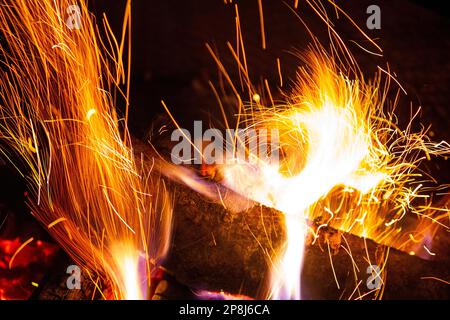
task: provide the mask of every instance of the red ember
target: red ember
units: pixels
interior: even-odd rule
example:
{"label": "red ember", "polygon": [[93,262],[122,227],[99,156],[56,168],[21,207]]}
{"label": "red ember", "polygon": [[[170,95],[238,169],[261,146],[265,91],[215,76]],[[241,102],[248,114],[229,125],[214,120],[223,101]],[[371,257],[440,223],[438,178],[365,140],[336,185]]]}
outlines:
{"label": "red ember", "polygon": [[24,243],[18,238],[12,240],[8,239],[0,239],[0,300],[19,300],[28,299],[35,289],[54,257],[58,249],[57,245],[41,241],[42,240],[32,241],[16,254],[10,269],[10,262],[14,255]]}

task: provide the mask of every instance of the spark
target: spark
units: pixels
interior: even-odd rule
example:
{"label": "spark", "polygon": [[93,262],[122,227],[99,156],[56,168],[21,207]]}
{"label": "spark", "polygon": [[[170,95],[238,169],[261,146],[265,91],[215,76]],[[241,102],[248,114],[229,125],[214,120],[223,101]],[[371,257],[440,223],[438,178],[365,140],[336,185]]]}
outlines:
{"label": "spark", "polygon": [[280,87],[283,87],[283,79],[281,69],[281,63],[279,58],[276,59],[277,63],[277,68],[280,81]]}
{"label": "spark", "polygon": [[16,251],[11,258],[9,262],[9,269],[12,269],[12,266],[14,261],[16,257],[27,245],[33,241],[35,240],[33,239],[35,238],[31,237],[20,246]]}
{"label": "spark", "polygon": [[89,109],[86,115],[87,120],[89,121],[93,115],[97,113],[97,110],[93,108],[92,108],[90,109]]}
{"label": "spark", "polygon": [[[5,144],[0,149],[15,168],[25,168],[19,171],[27,179],[29,190],[28,202],[34,216],[48,228],[49,232],[74,261],[88,273],[100,294],[107,287],[111,289],[113,299],[145,299],[155,261],[159,263],[166,254],[171,222],[171,199],[165,186],[151,171],[136,160],[127,125],[130,83],[130,52],[131,0],[126,3],[121,38],[116,40],[105,16],[103,20],[104,32],[100,31],[85,1],[77,1],[81,11],[81,28],[76,33],[69,29],[60,13],[73,4],[68,0],[8,0],[6,5],[0,7],[0,32],[8,45],[0,49],[1,61],[5,68],[1,70],[0,94],[2,101],[0,108],[0,134]],[[120,119],[115,108],[119,98],[126,102],[124,125],[119,125]],[[20,249],[33,240],[29,239]],[[122,92],[121,85],[127,88]]]}
{"label": "spark", "polygon": [[330,261],[330,265],[331,265],[334,278],[338,289],[340,289],[340,286],[337,277],[334,267],[333,261],[330,249],[329,241],[327,239],[326,244],[327,242],[328,253]]}
{"label": "spark", "polygon": [[263,11],[262,0],[258,0],[258,4],[260,20],[261,37],[262,45],[262,49],[265,50],[266,48],[266,40],[264,24],[264,16]]}
{"label": "spark", "polygon": [[68,220],[64,217],[60,217],[62,218],[57,219],[51,223],[49,224],[48,224],[47,228],[49,229],[53,227],[59,223],[65,221],[66,221]]}
{"label": "spark", "polygon": [[423,245],[423,247],[427,252],[429,255],[434,256],[437,254],[432,252],[426,247],[428,246],[424,245]]}
{"label": "spark", "polygon": [[256,103],[259,103],[261,99],[259,94],[255,93],[252,98],[254,99],[252,100]]}
{"label": "spark", "polygon": [[427,280],[434,280],[444,283],[448,285],[450,285],[450,281],[448,281],[435,277],[429,276],[427,277],[421,277],[421,279],[425,280],[429,279]]}

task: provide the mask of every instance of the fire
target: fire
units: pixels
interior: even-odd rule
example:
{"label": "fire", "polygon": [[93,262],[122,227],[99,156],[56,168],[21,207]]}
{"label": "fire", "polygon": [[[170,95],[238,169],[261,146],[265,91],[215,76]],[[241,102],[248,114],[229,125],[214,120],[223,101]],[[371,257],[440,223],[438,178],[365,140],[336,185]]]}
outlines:
{"label": "fire", "polygon": [[112,246],[112,251],[113,257],[118,267],[119,273],[118,277],[122,282],[120,291],[125,293],[124,299],[129,300],[144,300],[147,296],[147,292],[146,279],[141,279],[141,275],[146,273],[140,265],[142,265],[143,259],[139,252],[135,250],[134,246],[130,243],[126,243],[122,241],[117,244]]}
{"label": "fire", "polygon": [[[326,226],[357,235],[406,252],[412,252],[424,258],[430,258],[431,239],[440,227],[448,228],[444,221],[448,216],[447,209],[433,206],[430,196],[440,188],[433,186],[433,179],[423,174],[419,167],[422,161],[433,156],[449,155],[450,147],[446,142],[434,143],[428,137],[425,130],[415,133],[411,129],[416,113],[404,131],[398,127],[396,117],[387,99],[391,80],[397,81],[382,67],[372,80],[367,80],[343,41],[333,28],[325,9],[318,4],[306,2],[327,26],[330,36],[330,50],[325,49],[306,26],[312,40],[308,54],[298,56],[304,64],[297,70],[297,80],[292,90],[283,92],[283,102],[274,103],[267,80],[264,89],[258,90],[250,80],[242,37],[238,8],[235,4],[237,35],[236,49],[228,42],[228,47],[238,66],[242,90],[249,98],[246,107],[237,86],[233,83],[225,67],[208,44],[208,49],[236,98],[237,108],[237,126],[244,125],[248,130],[254,127],[279,130],[281,160],[275,164],[260,158],[249,150],[250,159],[237,156],[234,162],[219,166],[224,178],[222,183],[236,192],[257,202],[282,211],[285,215],[287,238],[285,247],[273,263],[269,297],[276,299],[301,299],[300,276],[303,261],[305,238],[311,233],[314,242],[319,236],[318,230]],[[331,5],[348,19],[378,51],[382,52],[380,47],[359,29],[349,16],[331,1]],[[267,99],[259,95],[260,91],[267,92]],[[319,228],[310,225],[319,222]]]}
{"label": "fire", "polygon": [[[435,154],[448,154],[449,144],[429,142],[423,133],[414,134],[397,128],[392,114],[385,115],[385,96],[381,92],[381,76],[373,83],[367,82],[355,70],[347,76],[332,57],[319,50],[313,50],[304,59],[306,67],[299,69],[297,82],[287,104],[267,108],[252,112],[250,122],[271,129],[276,128],[280,131],[281,152],[283,156],[276,165],[260,160],[253,164],[241,159],[236,159],[236,163],[223,168],[224,184],[235,191],[267,206],[275,208],[285,213],[287,234],[286,248],[274,265],[270,296],[275,299],[300,299],[300,275],[305,239],[308,229],[307,221],[324,220],[323,224],[405,250],[400,244],[405,231],[401,221],[406,215],[419,214],[420,210],[412,205],[413,200],[424,197],[420,192],[422,188],[417,167],[421,160],[420,153]],[[423,245],[427,232],[437,227],[431,214],[427,223],[420,219],[422,226],[414,232],[423,236],[415,241]],[[251,175],[246,174],[252,166]]]}
{"label": "fire", "polygon": [[293,97],[292,103],[277,110],[270,110],[260,116],[269,128],[277,127],[280,132],[281,149],[286,148],[285,157],[278,166],[265,165],[263,161],[259,163],[262,178],[252,182],[253,176],[244,186],[238,182],[242,167],[238,166],[224,167],[225,184],[241,194],[247,194],[250,198],[268,206],[278,209],[286,214],[287,242],[285,251],[274,270],[273,289],[271,295],[274,299],[300,298],[300,284],[299,271],[302,265],[302,253],[307,230],[306,221],[313,213],[310,208],[335,187],[341,185],[355,187],[363,196],[389,176],[389,172],[385,172],[386,150],[374,146],[382,146],[371,131],[370,113],[373,108],[373,94],[360,83],[352,81],[341,75],[335,70],[331,60],[312,53],[309,61],[316,63],[311,70],[301,72]]}
{"label": "fire", "polygon": [[[125,15],[123,38],[117,42],[105,20],[106,37],[102,39],[84,1],[80,1],[79,29],[72,29],[67,25],[64,13],[73,4],[66,0],[9,0],[0,9],[0,32],[8,44],[0,49],[2,63],[5,67],[0,82],[0,136],[5,145],[0,151],[27,179],[32,195],[30,205],[35,216],[58,242],[92,277],[101,277],[111,288],[113,299],[144,299],[148,297],[151,275],[167,252],[171,220],[170,198],[163,182],[135,158],[127,126],[129,79],[122,61],[127,48],[126,35],[131,23],[129,1]],[[248,71],[238,9],[236,4],[236,28],[238,32],[236,49],[228,42],[228,47],[237,61],[242,88],[246,87],[250,106],[246,109],[237,88],[210,46],[208,48],[237,99],[237,125],[245,124],[247,131],[255,127],[278,130],[281,144],[279,163],[272,163],[251,154],[249,159],[237,158],[221,167],[224,185],[245,197],[284,212],[287,235],[286,245],[273,262],[269,297],[276,299],[301,299],[300,278],[306,240],[309,233],[315,241],[320,234],[311,225],[312,221],[347,232],[417,255],[432,255],[432,238],[448,212],[433,207],[429,195],[431,190],[418,165],[433,155],[449,155],[450,147],[446,142],[432,143],[424,132],[412,133],[410,124],[405,131],[398,127],[394,113],[386,107],[391,77],[383,68],[372,81],[365,79],[354,60],[323,14],[324,10],[314,10],[330,28],[333,45],[330,53],[315,42],[307,55],[300,58],[306,64],[297,71],[298,77],[293,89],[286,93],[284,103],[274,103],[267,80],[263,81],[271,103],[252,85]],[[213,198],[216,194],[195,179],[190,170],[179,169],[167,173]],[[114,96],[123,99],[127,106],[124,120],[117,115]],[[261,0],[259,6],[263,47],[266,48]],[[280,61],[276,60],[282,84]],[[125,83],[126,93],[120,88]]]}
{"label": "fire", "polygon": [[[129,82],[122,62],[127,44],[125,36],[118,42],[111,33],[108,22],[104,21],[106,37],[102,39],[84,1],[78,1],[80,14],[79,28],[73,29],[66,22],[65,14],[72,2],[65,0],[13,0],[2,5],[0,11],[0,32],[7,45],[0,48],[3,69],[0,84],[0,93],[2,100],[0,107],[0,137],[5,146],[0,150],[20,171],[29,183],[31,197],[30,206],[34,215],[73,259],[93,279],[99,277],[112,289],[112,298],[146,299],[146,288],[150,287],[150,272],[165,254],[170,233],[171,207],[168,194],[163,184],[139,162],[135,159],[125,120],[123,126],[115,108],[116,98],[122,98],[128,106],[128,93],[123,93],[119,85]],[[128,3],[124,21],[124,36],[130,25],[130,3]]]}
{"label": "fire", "polygon": [[[378,66],[379,72],[370,80],[366,79],[344,42],[335,31],[321,4],[306,2],[327,26],[330,35],[331,49],[325,49],[307,28],[313,40],[307,54],[299,55],[302,66],[298,68],[296,82],[291,90],[282,92],[283,101],[275,103],[267,79],[264,88],[257,89],[250,79],[239,15],[238,5],[234,4],[236,15],[237,42],[235,47],[228,42],[228,47],[238,66],[240,86],[234,83],[226,68],[210,45],[206,45],[221,74],[235,96],[236,108],[231,111],[235,116],[236,128],[242,126],[247,130],[258,128],[268,132],[278,129],[280,145],[278,152],[281,156],[278,163],[259,157],[250,147],[242,158],[238,153],[233,160],[216,166],[223,178],[221,183],[244,197],[284,213],[287,236],[285,247],[273,261],[268,297],[275,299],[301,299],[300,278],[306,239],[310,234],[315,242],[320,235],[318,231],[327,226],[365,238],[425,258],[432,257],[432,239],[440,227],[449,228],[445,221],[448,217],[447,205],[435,206],[431,200],[433,194],[444,186],[435,187],[433,179],[421,171],[420,166],[424,160],[430,160],[432,156],[449,156],[450,145],[444,141],[437,143],[430,140],[426,131],[412,132],[412,127],[418,112],[410,118],[406,129],[400,129],[394,112],[401,87],[389,72]],[[210,194],[211,186],[207,183],[199,183],[185,170],[171,168],[168,176],[183,181],[193,189],[211,198],[218,197]],[[382,53],[381,48],[359,29],[349,16],[331,1],[337,12],[342,12],[373,46]],[[215,87],[210,83],[224,117],[224,126],[231,128],[222,102]],[[391,81],[395,81],[399,86],[394,102],[390,104],[387,96],[392,92]],[[248,143],[234,136],[234,147]],[[177,123],[163,101],[164,108],[177,126]],[[280,61],[276,61],[282,84]],[[248,97],[245,105],[243,95]]]}

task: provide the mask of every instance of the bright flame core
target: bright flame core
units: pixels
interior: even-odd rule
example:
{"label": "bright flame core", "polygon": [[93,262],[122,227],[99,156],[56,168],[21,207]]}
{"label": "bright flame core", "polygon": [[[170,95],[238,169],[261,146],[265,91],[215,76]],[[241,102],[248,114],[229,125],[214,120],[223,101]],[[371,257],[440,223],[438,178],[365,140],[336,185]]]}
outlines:
{"label": "bright flame core", "polygon": [[123,241],[113,245],[111,249],[114,260],[117,265],[118,275],[117,275],[120,286],[120,292],[124,293],[124,299],[129,300],[142,300],[147,298],[147,279],[142,275],[147,275],[146,270],[140,267],[143,261],[142,255],[134,248],[133,244]]}

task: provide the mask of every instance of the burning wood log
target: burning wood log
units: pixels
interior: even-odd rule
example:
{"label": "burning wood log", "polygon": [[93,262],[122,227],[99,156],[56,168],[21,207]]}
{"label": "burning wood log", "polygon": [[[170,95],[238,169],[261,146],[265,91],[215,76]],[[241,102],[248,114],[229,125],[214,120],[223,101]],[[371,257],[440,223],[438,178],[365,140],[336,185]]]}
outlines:
{"label": "burning wood log", "polygon": [[270,260],[280,249],[284,236],[283,217],[278,211],[263,206],[255,205],[248,209],[241,212],[234,212],[226,208],[221,204],[210,201],[182,185],[175,185],[174,225],[173,244],[170,256],[165,265],[170,272],[181,282],[189,286],[217,291],[223,290],[227,292],[236,293],[242,292],[250,296],[257,296],[264,287],[264,282],[268,275]]}
{"label": "burning wood log", "polygon": [[[170,256],[164,265],[178,281],[192,288],[243,294],[252,297],[264,297],[270,264],[270,260],[281,247],[285,234],[282,213],[264,206],[256,205],[247,210],[237,213],[231,212],[219,204],[214,203],[183,185],[171,183],[175,193],[174,224],[173,243]],[[302,277],[302,285],[305,299],[350,299],[373,297],[375,292],[367,287],[370,275],[366,270],[372,265],[377,265],[388,253],[389,257],[385,269],[386,276],[385,280],[384,298],[422,299],[427,298],[445,299],[449,297],[448,285],[438,279],[448,279],[447,264],[440,261],[427,261],[400,251],[376,244],[372,241],[349,234],[339,234],[340,243],[335,243],[330,239],[338,234],[336,230],[329,229],[323,231],[316,242],[307,246]],[[446,259],[445,255],[439,257]],[[384,268],[380,263],[379,268]]]}
{"label": "burning wood log", "polygon": [[[233,293],[241,293],[251,297],[266,298],[271,261],[282,248],[286,235],[283,213],[247,200],[218,184],[213,184],[222,196],[214,200],[192,190],[198,181],[194,179],[181,183],[178,177],[171,176],[173,170],[182,170],[182,168],[160,168],[161,172],[172,179],[163,178],[174,197],[174,228],[172,239],[171,253],[164,265],[176,280],[192,288]],[[302,275],[303,299],[344,299],[371,298],[382,292],[368,288],[371,266],[378,266],[382,271],[381,280],[385,281],[383,298],[448,298],[448,286],[445,282],[448,277],[448,245],[450,241],[448,233],[443,230],[435,237],[433,260],[425,260],[354,235],[340,232],[328,227],[322,228],[316,241],[309,239],[305,254],[305,264]],[[153,166],[152,153],[146,145],[134,140],[135,152],[146,155],[148,166]],[[159,145],[159,150],[167,156],[170,146]]]}

